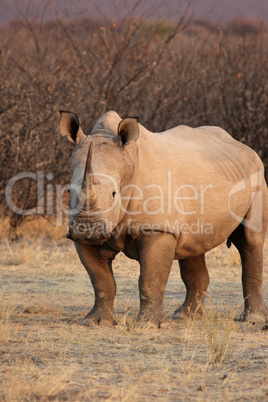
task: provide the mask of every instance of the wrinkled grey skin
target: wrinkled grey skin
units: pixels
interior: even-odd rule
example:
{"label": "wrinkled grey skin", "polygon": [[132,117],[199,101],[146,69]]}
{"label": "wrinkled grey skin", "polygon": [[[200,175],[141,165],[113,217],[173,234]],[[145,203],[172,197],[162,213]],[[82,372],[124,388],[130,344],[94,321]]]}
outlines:
{"label": "wrinkled grey skin", "polygon": [[[95,293],[95,304],[83,321],[84,324],[114,325],[115,321],[113,307],[116,290],[111,263],[120,251],[140,263],[140,276],[139,281],[140,303],[139,319],[152,321],[159,326],[166,320],[163,310],[164,293],[173,259],[179,260],[181,275],[186,287],[186,297],[184,303],[174,312],[173,319],[185,314],[191,315],[201,308],[210,281],[205,260],[205,253],[228,239],[229,244],[233,243],[240,253],[242,264],[242,283],[245,307],[241,318],[245,320],[265,322],[268,318],[268,311],[261,294],[262,287],[263,247],[267,225],[268,198],[262,163],[254,151],[230,137],[228,133],[218,127],[200,127],[195,129],[185,126],[180,126],[162,133],[151,133],[138,123],[136,118],[121,119],[115,112],[108,112],[95,125],[90,135],[86,136],[83,132],[76,115],[69,112],[61,112],[60,132],[75,144],[71,167],[72,177],[70,189],[68,232],[67,237],[74,241],[77,252],[90,277]],[[195,230],[200,222],[206,229]]]}

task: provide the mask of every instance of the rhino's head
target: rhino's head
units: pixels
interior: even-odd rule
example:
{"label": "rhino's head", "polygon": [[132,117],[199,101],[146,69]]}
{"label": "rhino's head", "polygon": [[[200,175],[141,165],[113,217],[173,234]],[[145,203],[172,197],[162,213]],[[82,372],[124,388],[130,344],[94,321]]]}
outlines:
{"label": "rhino's head", "polygon": [[94,127],[90,135],[86,136],[81,129],[77,116],[70,112],[61,111],[60,128],[60,133],[76,145],[75,146],[72,157],[71,170],[72,176],[70,188],[68,230],[67,237],[74,241],[81,243],[101,244],[107,240],[122,218],[125,205],[122,209],[121,191],[130,181],[133,176],[137,158],[137,150],[136,141],[139,136],[139,127],[136,118],[127,118],[123,120],[114,112],[109,112],[100,119]]}

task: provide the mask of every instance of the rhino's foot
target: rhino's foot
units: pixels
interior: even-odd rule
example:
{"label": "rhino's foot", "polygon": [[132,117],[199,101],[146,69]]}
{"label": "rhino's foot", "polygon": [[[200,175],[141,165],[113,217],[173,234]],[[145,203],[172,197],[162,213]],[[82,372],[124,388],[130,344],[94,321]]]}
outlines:
{"label": "rhino's foot", "polygon": [[155,311],[151,309],[147,309],[139,312],[137,319],[136,324],[139,328],[147,329],[152,328],[156,328],[169,329],[170,327],[170,321],[168,317],[163,313],[165,312],[155,312]]}
{"label": "rhino's foot", "polygon": [[265,306],[261,309],[256,311],[252,311],[249,309],[244,310],[244,311],[240,316],[238,320],[239,321],[248,322],[253,324],[258,323],[264,323],[268,322],[268,310],[266,306]]}
{"label": "rhino's foot", "polygon": [[111,314],[98,314],[97,312],[91,313],[91,311],[88,315],[83,318],[81,322],[83,326],[92,327],[100,326],[111,327],[117,324],[114,318]]}
{"label": "rhino's foot", "polygon": [[201,317],[203,313],[204,309],[204,308],[203,304],[199,305],[194,309],[193,310],[192,306],[183,304],[175,311],[172,317],[172,319],[177,320],[183,319],[189,317],[193,318],[194,317]]}
{"label": "rhino's foot", "polygon": [[81,320],[82,325],[92,328],[98,326],[112,327],[115,325],[112,321],[104,319],[94,320],[91,318],[89,318],[86,317]]}

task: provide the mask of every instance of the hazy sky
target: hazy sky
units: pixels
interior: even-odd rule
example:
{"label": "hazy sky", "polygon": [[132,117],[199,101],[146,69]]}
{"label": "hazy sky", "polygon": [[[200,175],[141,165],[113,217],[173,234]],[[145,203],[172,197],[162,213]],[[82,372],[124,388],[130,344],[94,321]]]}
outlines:
{"label": "hazy sky", "polygon": [[[26,13],[32,17],[43,14],[50,19],[57,14],[77,17],[87,15],[97,19],[102,15],[110,19],[114,18],[119,19],[129,12],[138,1],[132,0],[0,0],[0,22],[6,22],[10,19],[19,17],[22,13]],[[222,22],[238,17],[263,19],[268,21],[268,0],[192,0],[191,11],[196,18],[207,18]],[[142,0],[140,6],[135,9],[131,14],[141,16],[150,14],[150,18],[159,17],[178,18],[186,6],[188,0]]]}

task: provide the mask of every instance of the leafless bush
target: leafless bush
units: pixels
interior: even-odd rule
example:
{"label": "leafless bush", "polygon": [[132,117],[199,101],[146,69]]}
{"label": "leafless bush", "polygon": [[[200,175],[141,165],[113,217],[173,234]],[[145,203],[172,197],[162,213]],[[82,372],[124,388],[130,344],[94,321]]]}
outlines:
{"label": "leafless bush", "polygon": [[[75,22],[58,19],[47,23],[34,21],[25,17],[0,32],[0,125],[2,167],[0,189],[0,203],[6,214],[10,212],[5,204],[5,188],[11,177],[20,172],[34,172],[43,171],[46,183],[68,183],[69,160],[72,149],[58,134],[56,111],[62,109],[76,111],[85,130],[88,134],[96,121],[104,112],[112,109],[123,115],[139,115],[142,123],[152,131],[162,131],[178,124],[201,125],[219,125],[228,131],[236,138],[248,144],[258,152],[268,168],[268,117],[267,110],[268,88],[268,46],[265,37],[260,34],[237,36],[211,30],[201,35],[191,35],[181,32],[189,22],[187,13],[177,25],[154,21],[124,19],[121,23],[102,23],[85,19]],[[14,186],[14,199],[19,207],[25,209],[33,208],[36,203],[36,184],[32,179]],[[24,218],[11,213],[11,221],[14,228]],[[48,173],[52,173],[53,177],[46,178]]]}

